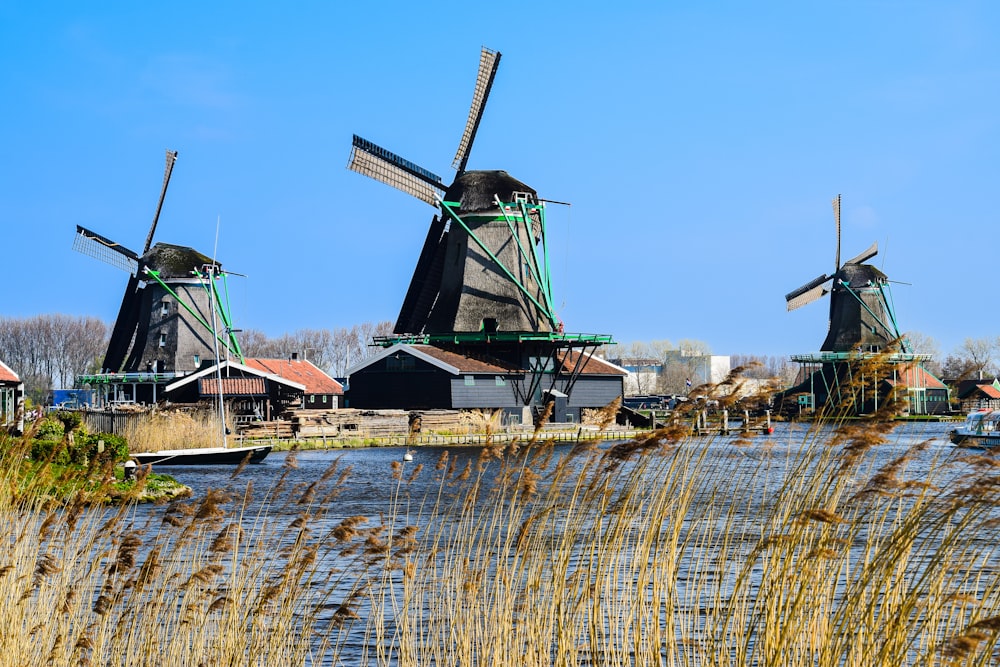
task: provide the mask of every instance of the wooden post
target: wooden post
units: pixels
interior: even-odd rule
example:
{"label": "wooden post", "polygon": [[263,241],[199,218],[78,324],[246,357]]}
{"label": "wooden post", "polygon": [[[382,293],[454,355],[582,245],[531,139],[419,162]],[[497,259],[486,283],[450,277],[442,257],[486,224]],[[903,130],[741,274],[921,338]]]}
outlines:
{"label": "wooden post", "polygon": [[722,435],[728,435],[729,431],[729,416],[728,409],[724,409],[723,414]]}

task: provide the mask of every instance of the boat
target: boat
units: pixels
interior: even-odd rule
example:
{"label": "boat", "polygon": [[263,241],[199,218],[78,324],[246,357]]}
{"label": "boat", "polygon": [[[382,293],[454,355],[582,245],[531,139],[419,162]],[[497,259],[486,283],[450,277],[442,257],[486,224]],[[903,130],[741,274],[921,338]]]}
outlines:
{"label": "boat", "polygon": [[260,463],[271,451],[271,445],[261,445],[259,446],[229,447],[210,447],[186,449],[166,450],[131,454],[131,458],[141,465],[162,465],[166,466],[181,465],[238,465],[249,457],[248,463]]}
{"label": "boat", "polygon": [[962,425],[949,432],[949,439],[953,444],[966,447],[991,448],[1000,446],[1000,410],[980,409],[970,412]]}

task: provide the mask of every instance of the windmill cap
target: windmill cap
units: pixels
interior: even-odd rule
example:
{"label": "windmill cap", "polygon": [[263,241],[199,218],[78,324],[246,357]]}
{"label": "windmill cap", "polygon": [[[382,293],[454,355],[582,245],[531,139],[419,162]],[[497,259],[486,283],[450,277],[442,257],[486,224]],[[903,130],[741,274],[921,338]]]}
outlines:
{"label": "windmill cap", "polygon": [[[205,264],[212,264],[213,260],[190,247],[161,243],[157,243],[141,258],[143,263],[149,268],[158,272],[162,278],[190,278],[193,271],[200,271]],[[217,261],[216,266],[222,266]]]}
{"label": "windmill cap", "polygon": [[466,171],[458,176],[445,195],[445,201],[460,202],[460,211],[468,213],[483,211],[496,208],[495,196],[506,202],[513,201],[515,192],[527,193],[537,200],[537,191],[511,176],[505,171],[501,170]]}
{"label": "windmill cap", "polygon": [[886,283],[888,280],[887,276],[877,268],[869,264],[844,264],[836,275],[837,279],[834,286],[836,287],[839,281],[844,281],[853,289],[858,289],[866,287],[870,284],[877,284]]}

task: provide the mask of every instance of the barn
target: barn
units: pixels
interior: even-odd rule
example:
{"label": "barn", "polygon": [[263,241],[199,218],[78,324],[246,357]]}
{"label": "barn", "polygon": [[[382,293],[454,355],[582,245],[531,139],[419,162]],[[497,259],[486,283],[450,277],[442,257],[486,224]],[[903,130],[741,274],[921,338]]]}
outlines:
{"label": "barn", "polygon": [[398,343],[388,347],[349,370],[345,404],[349,408],[422,410],[433,409],[501,410],[511,420],[529,421],[539,414],[547,403],[553,402],[552,422],[580,422],[582,410],[603,407],[622,396],[627,371],[599,358],[568,350],[561,352],[555,362],[562,367],[533,367],[527,363],[515,364],[496,357],[472,353],[467,349],[448,349],[435,345]]}

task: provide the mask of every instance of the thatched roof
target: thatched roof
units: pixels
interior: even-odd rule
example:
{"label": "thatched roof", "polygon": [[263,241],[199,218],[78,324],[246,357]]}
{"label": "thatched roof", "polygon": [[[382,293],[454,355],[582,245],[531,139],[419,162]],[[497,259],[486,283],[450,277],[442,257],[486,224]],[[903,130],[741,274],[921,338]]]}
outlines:
{"label": "thatched roof", "polygon": [[498,170],[491,171],[468,171],[458,176],[445,195],[445,201],[460,202],[460,211],[466,213],[482,211],[496,207],[494,197],[498,196],[502,201],[507,202],[513,201],[513,192],[528,192],[532,198],[537,199],[537,192],[527,185],[510,176],[506,171]]}
{"label": "thatched roof", "polygon": [[[192,276],[192,272],[196,270],[201,271],[204,264],[212,264],[213,260],[192,248],[164,243],[156,243],[142,258],[142,262],[151,269],[159,272],[161,278],[186,278]],[[216,266],[222,267],[217,261]]]}

